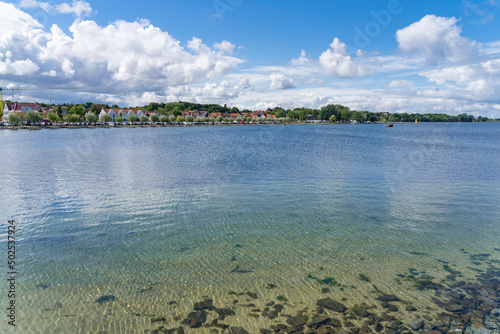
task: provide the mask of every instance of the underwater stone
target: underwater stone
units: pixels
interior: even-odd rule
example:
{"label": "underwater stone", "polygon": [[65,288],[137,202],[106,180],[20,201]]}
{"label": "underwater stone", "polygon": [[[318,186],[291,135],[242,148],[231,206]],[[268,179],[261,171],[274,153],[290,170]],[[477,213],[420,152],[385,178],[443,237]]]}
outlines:
{"label": "underwater stone", "polygon": [[281,304],[277,304],[272,306],[277,312],[282,312],[284,308],[285,307]]}
{"label": "underwater stone", "polygon": [[264,311],[262,312],[262,316],[267,317],[272,320],[273,319],[279,316],[278,311],[274,310],[271,311]]}
{"label": "underwater stone", "polygon": [[376,323],[375,324],[374,329],[376,332],[380,332],[384,329],[383,325],[378,322]]}
{"label": "underwater stone", "polygon": [[389,310],[387,311],[394,312],[398,312],[399,310],[397,306],[392,304],[390,304],[387,309]]}
{"label": "underwater stone", "polygon": [[387,302],[396,301],[400,301],[400,299],[396,296],[394,294],[391,294],[387,295],[383,295],[376,298],[378,301]]}
{"label": "underwater stone", "polygon": [[201,302],[196,302],[194,305],[194,309],[197,310],[202,310],[207,309],[213,307],[213,300],[209,299]]}
{"label": "underwater stone", "polygon": [[331,319],[325,324],[332,326],[332,327],[336,327],[338,328],[342,327],[342,322],[341,324],[340,320],[336,319]]}
{"label": "underwater stone", "polygon": [[446,311],[453,312],[459,312],[463,310],[463,307],[461,305],[454,303],[447,303],[443,304],[443,306]]}
{"label": "underwater stone", "polygon": [[368,317],[370,314],[366,309],[357,307],[350,310],[359,317],[364,318]]}
{"label": "underwater stone", "polygon": [[308,325],[308,327],[311,327],[326,323],[327,322],[331,319],[330,318],[324,315],[320,315],[313,317]]}
{"label": "underwater stone", "polygon": [[318,334],[332,334],[334,333],[330,328],[326,327],[320,327],[315,330],[315,333]]}
{"label": "underwater stone", "polygon": [[202,311],[197,311],[199,312],[192,312],[188,314],[187,319],[183,320],[183,324],[189,325],[190,328],[196,328],[201,327],[201,326],[206,320],[206,316],[207,316],[206,312]]}
{"label": "underwater stone", "polygon": [[496,323],[495,322],[486,320],[485,322],[484,320],[484,324],[487,328],[496,330],[500,328],[500,326]]}
{"label": "underwater stone", "polygon": [[216,308],[215,311],[219,316],[233,316],[235,315],[235,311],[230,308]]}
{"label": "underwater stone", "polygon": [[102,304],[105,302],[115,301],[114,300],[116,299],[114,295],[106,295],[102,296],[96,300],[97,303]]}
{"label": "underwater stone", "polygon": [[231,334],[248,334],[250,333],[243,328],[241,327],[230,327],[229,331],[230,331]]}
{"label": "underwater stone", "polygon": [[343,313],[347,308],[345,305],[330,298],[327,298],[318,300],[317,301],[316,305],[325,308],[336,312]]}
{"label": "underwater stone", "polygon": [[291,317],[286,320],[286,322],[292,326],[299,327],[305,325],[308,320],[309,319],[307,315],[301,315],[299,316]]}
{"label": "underwater stone", "polygon": [[406,309],[405,307],[406,311],[412,312],[417,310],[416,309],[413,305],[412,305],[406,305]]}
{"label": "underwater stone", "polygon": [[258,297],[256,293],[248,291],[247,293],[246,291],[246,295],[247,295],[253,299],[257,299]]}
{"label": "underwater stone", "polygon": [[286,325],[282,324],[275,324],[277,325],[272,325],[270,326],[272,330],[276,332],[281,332],[279,331],[284,330],[288,327]]}
{"label": "underwater stone", "polygon": [[409,323],[409,325],[412,329],[417,330],[421,328],[424,324],[424,321],[421,319],[416,319],[418,318],[411,320]]}

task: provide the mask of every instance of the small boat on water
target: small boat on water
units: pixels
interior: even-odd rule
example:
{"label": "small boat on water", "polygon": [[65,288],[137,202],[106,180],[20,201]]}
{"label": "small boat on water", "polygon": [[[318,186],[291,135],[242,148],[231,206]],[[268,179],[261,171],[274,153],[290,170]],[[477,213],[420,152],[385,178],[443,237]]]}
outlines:
{"label": "small boat on water", "polygon": [[391,124],[385,124],[384,127],[392,127],[395,125]]}

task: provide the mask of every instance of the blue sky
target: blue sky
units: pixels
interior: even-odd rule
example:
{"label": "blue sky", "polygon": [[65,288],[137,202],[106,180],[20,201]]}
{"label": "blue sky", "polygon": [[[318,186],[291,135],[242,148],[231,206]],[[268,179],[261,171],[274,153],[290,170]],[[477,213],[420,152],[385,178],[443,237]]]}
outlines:
{"label": "blue sky", "polygon": [[24,0],[0,2],[0,87],[77,87],[75,91],[17,91],[7,99],[82,103],[90,101],[131,106],[157,101],[162,102],[183,100],[225,104],[241,108],[262,109],[270,107],[319,107],[331,103],[339,103],[360,110],[399,112],[442,112],[453,114],[464,112],[491,117],[500,117],[500,26],[499,22],[500,4],[499,0],[469,1],[386,0],[382,1],[258,1],[254,0],[118,1],[46,1]]}

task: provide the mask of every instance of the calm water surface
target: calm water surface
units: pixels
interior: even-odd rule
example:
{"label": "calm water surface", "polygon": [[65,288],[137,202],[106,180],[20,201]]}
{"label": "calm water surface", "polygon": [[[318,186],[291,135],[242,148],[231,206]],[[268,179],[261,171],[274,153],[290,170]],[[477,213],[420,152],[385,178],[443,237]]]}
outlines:
{"label": "calm water surface", "polygon": [[[17,220],[18,300],[18,333],[140,333],[160,327],[177,327],[193,308],[193,303],[211,297],[216,307],[233,306],[237,314],[224,320],[228,325],[245,327],[251,334],[287,318],[249,317],[249,311],[281,296],[287,297],[286,314],[295,314],[297,310],[314,309],[317,298],[331,297],[351,307],[362,302],[376,306],[377,290],[395,294],[416,306],[419,316],[437,307],[431,300],[435,290],[417,290],[411,280],[400,279],[412,269],[443,284],[452,272],[468,283],[500,264],[500,124],[397,124],[393,129],[375,125],[314,125],[99,129],[81,129],[0,131],[0,153],[3,172],[0,207],[4,226],[9,217]],[[209,333],[208,328],[186,329],[190,333]],[[95,302],[104,295],[114,295],[114,301]],[[1,232],[1,249],[6,249],[5,227]],[[231,294],[253,291],[259,298]],[[165,317],[165,323],[151,323],[151,317]],[[402,319],[415,317],[400,307]],[[244,304],[255,303],[255,307],[245,308]],[[360,273],[371,281],[360,280]],[[3,293],[2,306],[8,301]]]}

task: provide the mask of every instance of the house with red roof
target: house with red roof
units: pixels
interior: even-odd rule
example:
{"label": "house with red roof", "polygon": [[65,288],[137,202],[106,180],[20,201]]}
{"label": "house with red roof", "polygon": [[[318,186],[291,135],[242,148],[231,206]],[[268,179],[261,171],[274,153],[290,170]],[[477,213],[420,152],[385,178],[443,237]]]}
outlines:
{"label": "house with red roof", "polygon": [[126,120],[129,115],[134,115],[138,118],[143,115],[146,116],[146,114],[140,109],[123,109],[119,108],[111,109],[105,109],[103,108],[99,114],[99,119],[102,115],[106,114],[110,116],[112,121],[115,121],[116,118],[120,117],[124,120]]}

